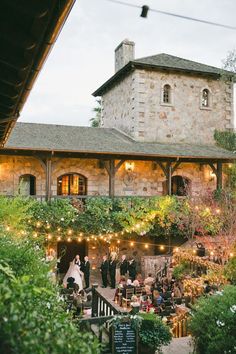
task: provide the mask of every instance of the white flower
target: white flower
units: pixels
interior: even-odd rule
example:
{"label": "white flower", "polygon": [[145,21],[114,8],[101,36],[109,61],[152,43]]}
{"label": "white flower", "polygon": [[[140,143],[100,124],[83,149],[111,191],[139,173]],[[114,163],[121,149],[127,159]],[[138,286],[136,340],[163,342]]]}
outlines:
{"label": "white flower", "polygon": [[216,323],[218,327],[222,327],[226,325],[225,324],[223,321],[217,320]]}
{"label": "white flower", "polygon": [[61,221],[64,221],[64,218],[61,218]]}
{"label": "white flower", "polygon": [[232,313],[236,313],[236,305],[232,305],[230,308],[230,310]]}
{"label": "white flower", "polygon": [[49,310],[51,308],[51,304],[48,302],[47,301],[46,305]]}
{"label": "white flower", "polygon": [[8,318],[4,317],[3,318],[4,322],[7,322],[8,320]]}

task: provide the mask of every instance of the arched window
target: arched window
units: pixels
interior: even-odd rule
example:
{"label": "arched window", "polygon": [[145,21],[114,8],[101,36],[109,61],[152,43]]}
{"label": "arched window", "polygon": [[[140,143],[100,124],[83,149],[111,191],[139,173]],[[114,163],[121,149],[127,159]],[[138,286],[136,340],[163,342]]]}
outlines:
{"label": "arched window", "polygon": [[57,194],[60,195],[86,195],[86,193],[87,181],[85,177],[79,174],[75,173],[69,173],[58,177],[57,182]]}
{"label": "arched window", "polygon": [[19,178],[19,194],[27,196],[32,195],[36,195],[36,177],[30,174],[24,174],[26,175],[21,175]]}
{"label": "arched window", "polygon": [[171,86],[169,84],[165,84],[163,87],[162,98],[162,103],[167,104],[171,104]]}
{"label": "arched window", "polygon": [[171,180],[171,194],[173,195],[182,196],[186,196],[189,194],[190,190],[190,180],[184,177],[177,175],[175,176],[173,176]]}
{"label": "arched window", "polygon": [[205,108],[211,107],[210,106],[210,92],[209,90],[205,88],[205,89],[202,90],[201,102],[201,106]]}

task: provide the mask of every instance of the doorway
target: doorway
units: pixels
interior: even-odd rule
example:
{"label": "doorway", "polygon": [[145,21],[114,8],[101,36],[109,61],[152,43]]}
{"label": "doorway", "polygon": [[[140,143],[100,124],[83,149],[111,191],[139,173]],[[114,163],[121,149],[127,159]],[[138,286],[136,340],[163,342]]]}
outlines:
{"label": "doorway", "polygon": [[61,241],[57,243],[57,252],[58,258],[61,258],[58,268],[59,273],[66,273],[69,267],[70,262],[74,259],[76,255],[80,255],[81,262],[82,260],[83,262],[85,255],[86,257],[88,251],[87,246],[87,244],[85,240],[84,240],[80,242],[76,241],[67,242],[65,241]]}

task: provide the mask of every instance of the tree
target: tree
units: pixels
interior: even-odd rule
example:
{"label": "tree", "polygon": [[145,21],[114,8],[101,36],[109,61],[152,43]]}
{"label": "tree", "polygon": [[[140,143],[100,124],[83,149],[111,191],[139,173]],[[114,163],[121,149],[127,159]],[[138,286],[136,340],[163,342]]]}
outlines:
{"label": "tree", "polygon": [[233,51],[229,51],[227,57],[222,61],[223,63],[223,69],[233,72],[235,72],[236,74],[236,49],[231,50]]}
{"label": "tree", "polygon": [[95,112],[95,117],[94,117],[90,119],[91,125],[91,127],[100,127],[101,125],[101,99],[97,99],[99,100],[96,100],[97,104],[97,108],[96,106],[93,110],[94,114]]}

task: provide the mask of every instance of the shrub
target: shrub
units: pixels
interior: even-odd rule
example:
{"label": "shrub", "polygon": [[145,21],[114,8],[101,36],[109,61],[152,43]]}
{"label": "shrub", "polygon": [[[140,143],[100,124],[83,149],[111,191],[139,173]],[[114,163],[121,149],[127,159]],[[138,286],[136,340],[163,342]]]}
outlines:
{"label": "shrub", "polygon": [[236,285],[236,257],[233,257],[226,265],[224,271],[224,273],[227,279],[230,279],[233,284]]}
{"label": "shrub", "polygon": [[173,271],[173,275],[175,278],[175,279],[179,280],[185,275],[188,273],[189,273],[189,269],[188,264],[187,262],[182,262],[182,263],[174,267]]}
{"label": "shrub", "polygon": [[0,240],[0,252],[1,256],[0,269],[0,352],[8,354],[14,353],[25,354],[31,353],[40,354],[48,353],[53,354],[96,354],[100,352],[98,342],[93,338],[91,334],[85,334],[80,331],[69,315],[64,311],[64,303],[61,301],[57,287],[51,283],[48,276],[50,268],[50,264],[46,264],[42,251],[38,245],[32,241],[25,239],[19,239],[13,238],[9,235],[1,235]]}
{"label": "shrub", "polygon": [[146,313],[140,314],[142,313],[138,314],[143,318],[139,334],[141,343],[149,348],[156,350],[159,350],[162,345],[166,345],[170,343],[172,337],[170,331],[169,327],[162,322],[161,318],[154,314],[150,313]]}
{"label": "shrub", "polygon": [[205,298],[201,298],[194,307],[193,315],[190,322],[190,328],[195,342],[197,353],[202,354],[211,354],[236,353],[236,339],[235,335],[236,331],[236,287],[232,286],[226,286],[221,294],[215,295]]}

